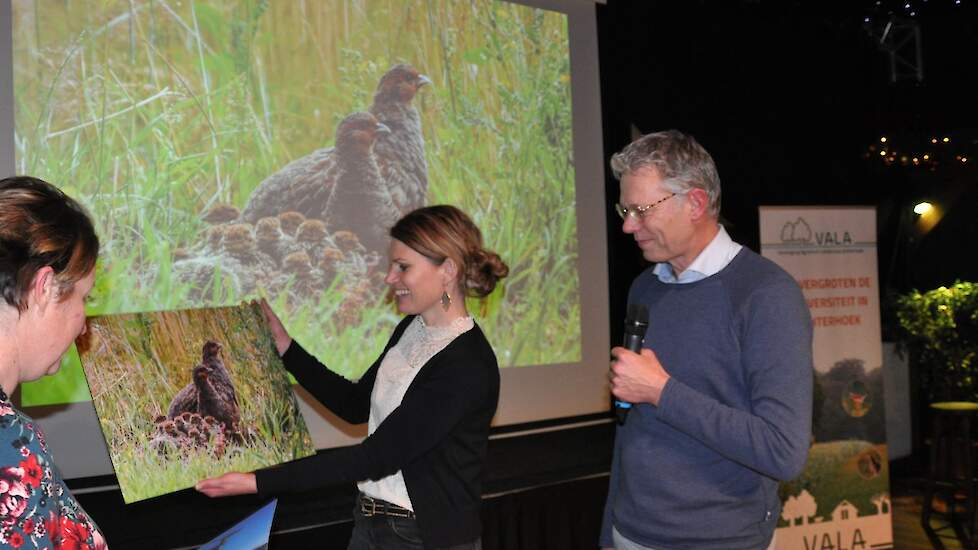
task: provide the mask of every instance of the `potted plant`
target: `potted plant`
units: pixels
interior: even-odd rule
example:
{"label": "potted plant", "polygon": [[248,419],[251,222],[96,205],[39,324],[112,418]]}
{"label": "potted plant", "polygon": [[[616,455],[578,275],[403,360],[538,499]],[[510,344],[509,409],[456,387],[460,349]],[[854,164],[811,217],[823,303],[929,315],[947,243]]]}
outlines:
{"label": "potted plant", "polygon": [[899,297],[896,302],[896,313],[903,337],[901,343],[902,349],[909,353],[912,368],[917,369],[920,379],[922,395],[928,402],[943,401],[978,401],[978,283],[958,282],[950,287],[942,287],[924,292],[914,291]]}

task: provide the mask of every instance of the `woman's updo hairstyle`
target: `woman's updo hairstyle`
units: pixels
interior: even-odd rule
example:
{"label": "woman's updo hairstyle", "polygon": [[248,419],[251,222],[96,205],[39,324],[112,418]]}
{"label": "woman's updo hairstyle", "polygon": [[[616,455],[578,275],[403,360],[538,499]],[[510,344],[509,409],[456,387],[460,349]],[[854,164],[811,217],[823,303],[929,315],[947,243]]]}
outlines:
{"label": "woman's updo hairstyle", "polygon": [[492,293],[498,281],[508,275],[509,268],[497,254],[484,248],[481,231],[463,211],[451,205],[437,205],[417,209],[404,216],[390,230],[391,237],[402,242],[437,265],[441,265],[449,257],[458,265],[460,285],[468,295],[474,297],[484,297]]}
{"label": "woman's updo hairstyle", "polygon": [[36,272],[47,265],[53,268],[59,299],[67,299],[77,282],[89,274],[95,267],[99,249],[99,242],[90,219],[80,205],[51,184],[33,177],[19,176],[0,179],[0,293],[6,303],[22,312],[27,309],[27,296]]}

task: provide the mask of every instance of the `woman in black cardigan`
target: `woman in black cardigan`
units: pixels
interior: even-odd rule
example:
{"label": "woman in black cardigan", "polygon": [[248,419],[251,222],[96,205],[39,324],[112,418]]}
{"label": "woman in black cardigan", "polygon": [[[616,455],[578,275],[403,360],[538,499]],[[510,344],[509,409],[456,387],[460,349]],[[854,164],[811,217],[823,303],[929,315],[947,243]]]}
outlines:
{"label": "woman in black cardigan", "polygon": [[481,233],[468,216],[452,206],[433,206],[415,210],[397,222],[391,230],[390,268],[386,279],[405,318],[396,327],[383,353],[358,382],[350,382],[326,368],[291,339],[278,319],[265,302],[262,306],[285,366],[308,391],[340,417],[352,423],[369,422],[369,436],[360,444],[254,473],[232,473],[200,482],[196,489],[212,497],[251,493],[271,494],[342,482],[359,481],[360,494],[355,512],[355,526],[348,550],[397,549],[437,549],[468,550],[481,548],[481,489],[489,427],[498,402],[499,378],[496,357],[481,330],[467,313],[464,296],[486,297],[509,271],[498,255],[483,248]]}

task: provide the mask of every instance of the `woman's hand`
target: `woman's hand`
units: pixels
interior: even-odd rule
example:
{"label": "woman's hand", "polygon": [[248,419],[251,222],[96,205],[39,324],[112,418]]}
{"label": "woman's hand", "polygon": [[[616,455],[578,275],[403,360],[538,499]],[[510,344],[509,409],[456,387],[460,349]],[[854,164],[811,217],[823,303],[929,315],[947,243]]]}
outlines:
{"label": "woman's hand", "polygon": [[195,487],[196,490],[210,497],[222,497],[257,493],[256,474],[250,473],[230,472],[218,477],[206,479],[198,482]]}
{"label": "woman's hand", "polygon": [[263,297],[259,302],[260,307],[265,318],[268,327],[273,337],[275,346],[280,357],[283,355],[292,343],[292,339],[287,332],[283,324]]}

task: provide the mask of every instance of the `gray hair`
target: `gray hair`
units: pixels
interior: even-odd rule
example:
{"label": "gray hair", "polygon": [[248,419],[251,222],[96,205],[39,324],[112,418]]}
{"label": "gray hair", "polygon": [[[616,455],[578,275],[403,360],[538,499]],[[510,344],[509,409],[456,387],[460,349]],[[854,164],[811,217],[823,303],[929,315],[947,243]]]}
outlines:
{"label": "gray hair", "polygon": [[672,192],[679,194],[685,193],[695,188],[703,189],[708,194],[708,209],[711,215],[719,217],[721,188],[720,181],[714,161],[711,156],[693,137],[676,130],[666,130],[645,135],[632,142],[621,151],[613,155],[610,162],[615,177],[620,180],[623,175],[635,173],[646,168],[654,168],[662,180],[663,185]]}

